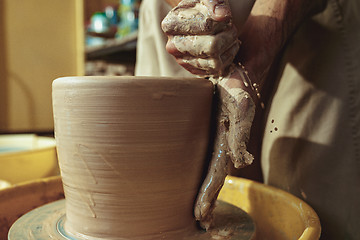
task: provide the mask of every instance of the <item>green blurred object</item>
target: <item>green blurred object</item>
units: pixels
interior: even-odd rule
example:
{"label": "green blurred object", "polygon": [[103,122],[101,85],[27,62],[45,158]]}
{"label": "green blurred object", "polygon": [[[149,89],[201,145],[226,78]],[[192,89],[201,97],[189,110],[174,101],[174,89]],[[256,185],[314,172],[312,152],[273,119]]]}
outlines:
{"label": "green blurred object", "polygon": [[120,22],[118,27],[118,31],[116,36],[121,38],[122,37],[126,36],[135,31],[138,29],[138,23],[139,9],[141,2],[141,0],[120,0],[119,13],[118,13],[120,17]]}
{"label": "green blurred object", "polygon": [[91,20],[90,29],[88,29],[92,32],[99,33],[105,33],[109,31],[110,27],[110,22],[105,13],[103,12],[97,12],[92,15]]}

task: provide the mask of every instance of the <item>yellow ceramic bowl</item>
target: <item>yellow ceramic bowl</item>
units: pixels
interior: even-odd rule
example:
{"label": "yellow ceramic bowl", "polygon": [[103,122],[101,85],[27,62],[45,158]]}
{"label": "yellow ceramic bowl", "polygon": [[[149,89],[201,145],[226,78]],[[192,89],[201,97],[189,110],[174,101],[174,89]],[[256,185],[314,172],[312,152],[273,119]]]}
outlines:
{"label": "yellow ceramic bowl", "polygon": [[48,137],[41,137],[31,134],[26,134],[20,135],[14,134],[16,135],[0,135],[0,179],[11,183],[12,184],[55,175],[58,171],[57,163],[55,139]]}
{"label": "yellow ceramic bowl", "polygon": [[255,237],[253,240],[273,239],[280,240],[287,240],[291,239],[302,240],[317,240],[320,238],[321,228],[319,219],[315,211],[306,203],[300,199],[286,192],[276,188],[245,179],[233,177],[227,177],[226,181],[219,195],[219,199],[232,204],[241,208],[251,216],[255,223],[256,227]]}

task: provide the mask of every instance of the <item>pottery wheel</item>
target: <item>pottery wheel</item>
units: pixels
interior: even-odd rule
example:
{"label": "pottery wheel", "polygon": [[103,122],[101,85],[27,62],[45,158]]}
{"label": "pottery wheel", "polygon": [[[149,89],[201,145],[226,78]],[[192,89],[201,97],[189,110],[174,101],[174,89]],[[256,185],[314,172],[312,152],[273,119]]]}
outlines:
{"label": "pottery wheel", "polygon": [[[65,200],[60,200],[45,205],[35,209],[24,215],[13,224],[9,232],[8,239],[11,240],[25,239],[44,240],[52,239],[57,240],[78,240],[78,239],[68,235],[64,230],[65,214]],[[200,229],[192,235],[183,239],[186,240],[209,240],[213,239],[240,240],[249,240],[253,239],[255,231],[255,225],[251,218],[246,212],[235,206],[221,201],[217,201],[217,205],[214,211],[215,220],[214,227],[208,232]]]}

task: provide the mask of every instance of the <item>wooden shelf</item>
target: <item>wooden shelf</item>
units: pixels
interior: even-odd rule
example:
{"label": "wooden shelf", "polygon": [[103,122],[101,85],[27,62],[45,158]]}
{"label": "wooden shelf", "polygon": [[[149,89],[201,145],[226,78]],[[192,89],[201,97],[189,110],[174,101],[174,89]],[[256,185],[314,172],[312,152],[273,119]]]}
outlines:
{"label": "wooden shelf", "polygon": [[138,34],[137,31],[118,39],[119,38],[110,39],[106,40],[104,44],[102,44],[94,46],[89,46],[85,47],[85,51],[86,59],[92,59],[102,57],[111,54],[123,51],[129,51],[134,50],[136,49],[137,37]]}

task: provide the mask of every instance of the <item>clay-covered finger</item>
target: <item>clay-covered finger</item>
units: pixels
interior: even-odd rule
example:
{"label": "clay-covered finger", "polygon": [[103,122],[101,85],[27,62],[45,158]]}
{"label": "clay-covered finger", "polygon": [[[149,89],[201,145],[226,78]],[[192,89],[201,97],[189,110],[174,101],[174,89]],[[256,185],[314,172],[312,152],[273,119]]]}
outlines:
{"label": "clay-covered finger", "polygon": [[206,76],[217,77],[226,74],[239,48],[238,44],[234,43],[234,44],[220,56],[210,57],[206,57],[202,58],[189,55],[188,53],[183,55],[178,51],[174,50],[174,52],[178,52],[173,54],[175,56],[178,63],[179,64],[192,73],[201,76]]}
{"label": "clay-covered finger", "polygon": [[229,28],[229,21],[217,21],[213,19],[209,11],[208,7],[198,1],[182,1],[178,6],[171,10],[162,22],[162,28],[165,33],[169,35],[202,35],[215,34],[221,31],[223,31]]}
{"label": "clay-covered finger", "polygon": [[170,36],[169,35],[168,40],[166,44],[166,48],[165,46],[167,52],[172,55],[176,58],[182,58],[187,54],[183,54],[185,53],[179,51],[174,42],[174,36]]}
{"label": "clay-covered finger", "polygon": [[209,75],[207,71],[200,69],[196,67],[195,67],[187,62],[184,62],[183,59],[176,59],[177,63],[185,69],[191,73],[198,76],[202,76],[204,77]]}
{"label": "clay-covered finger", "polygon": [[234,44],[238,44],[237,36],[237,32],[235,28],[233,28],[226,31],[219,33],[215,35],[198,35],[192,36],[194,35],[189,36],[179,35],[173,36],[168,40],[173,42],[174,46],[180,52],[187,55],[191,55],[195,57],[214,57],[222,55],[226,51]]}
{"label": "clay-covered finger", "polygon": [[[194,74],[202,76],[218,76],[222,74],[225,71],[224,66],[219,58],[198,58],[190,57],[188,58],[176,59],[179,64],[184,67],[189,71]],[[196,69],[198,69],[195,71],[199,73],[201,72],[206,74],[197,74],[193,71],[190,71]]]}
{"label": "clay-covered finger", "polygon": [[231,12],[230,5],[228,0],[184,0],[180,2],[179,1],[178,7],[185,8],[191,8],[196,6],[196,4],[200,3],[207,7],[209,13],[211,17],[212,18],[217,21],[228,21],[231,17]]}
{"label": "clay-covered finger", "polygon": [[230,6],[228,0],[202,0],[203,4],[208,8],[212,18],[217,21],[228,21],[231,17],[231,11]]}

